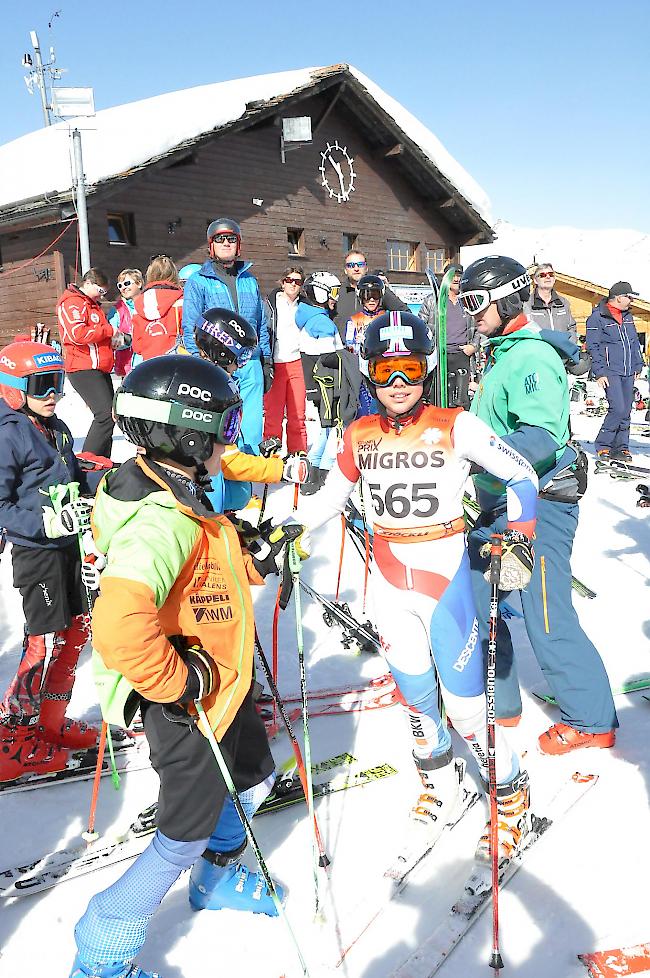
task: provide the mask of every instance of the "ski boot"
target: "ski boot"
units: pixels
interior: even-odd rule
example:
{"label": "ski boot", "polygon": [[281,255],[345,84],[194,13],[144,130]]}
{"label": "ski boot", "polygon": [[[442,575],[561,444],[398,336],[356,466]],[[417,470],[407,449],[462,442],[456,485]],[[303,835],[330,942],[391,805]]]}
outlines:
{"label": "ski boot", "polygon": [[75,958],[69,978],[164,978],[160,974],[143,970],[132,961],[125,961],[108,964],[89,964],[81,960],[78,954]]}
{"label": "ski boot", "polygon": [[617,451],[611,456],[613,460],[622,462],[630,464],[634,461],[632,454],[628,448],[622,448]]}
{"label": "ski boot", "polygon": [[552,756],[566,754],[573,750],[589,747],[598,748],[612,748],[615,743],[615,733],[614,729],[600,733],[592,733],[583,731],[566,724],[560,722],[553,725],[538,738],[539,751],[543,754]]}
{"label": "ski boot", "polygon": [[[530,798],[529,779],[527,771],[522,771],[511,781],[497,786],[498,838],[499,842],[499,862],[508,861],[517,853],[530,827],[529,818]],[[489,819],[478,843],[475,855],[476,862],[490,865],[490,822]]]}
{"label": "ski boot", "polygon": [[72,750],[86,750],[96,746],[99,738],[99,730],[80,721],[67,719],[65,715],[68,704],[71,699],[78,659],[88,639],[88,635],[83,616],[79,615],[73,618],[68,628],[56,633],[53,655],[43,681],[43,692],[39,715],[39,736],[47,743]]}
{"label": "ski boot", "polygon": [[465,761],[454,760],[451,747],[444,755],[428,759],[414,758],[424,789],[410,815],[406,843],[384,875],[398,881],[404,878],[414,867],[437,843],[445,827],[456,820],[462,809],[462,785],[465,773]]}
{"label": "ski boot", "polygon": [[9,782],[25,776],[49,774],[62,771],[66,768],[69,757],[67,750],[52,744],[44,742],[33,728],[25,724],[20,724],[3,721],[0,725],[0,782]]}
{"label": "ski boot", "polygon": [[[189,901],[193,910],[198,911],[204,909],[216,910],[227,909],[261,913],[271,916],[278,916],[278,911],[262,874],[253,872],[237,861],[246,846],[246,842],[242,846],[230,853],[214,853],[207,849],[192,867],[189,883]],[[280,902],[284,903],[284,888],[274,882],[275,889]]]}

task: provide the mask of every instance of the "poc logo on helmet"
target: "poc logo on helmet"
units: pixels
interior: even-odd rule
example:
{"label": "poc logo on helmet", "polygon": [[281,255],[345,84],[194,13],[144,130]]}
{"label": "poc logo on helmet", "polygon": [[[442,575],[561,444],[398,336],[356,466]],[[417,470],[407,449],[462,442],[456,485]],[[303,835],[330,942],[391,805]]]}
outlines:
{"label": "poc logo on helmet", "polygon": [[1,363],[11,368],[15,369],[16,365],[16,363],[12,361],[7,357],[3,355],[0,359],[0,363]]}
{"label": "poc logo on helmet", "polygon": [[177,393],[179,395],[187,395],[205,401],[210,401],[212,396],[210,391],[204,390],[184,383],[179,385]]}
{"label": "poc logo on helmet", "polygon": [[233,319],[229,321],[229,324],[233,329],[239,336],[244,337],[245,332],[239,324]]}
{"label": "poc logo on helmet", "polygon": [[212,422],[214,414],[190,408],[185,408],[182,412],[181,419],[189,419],[197,421]]}

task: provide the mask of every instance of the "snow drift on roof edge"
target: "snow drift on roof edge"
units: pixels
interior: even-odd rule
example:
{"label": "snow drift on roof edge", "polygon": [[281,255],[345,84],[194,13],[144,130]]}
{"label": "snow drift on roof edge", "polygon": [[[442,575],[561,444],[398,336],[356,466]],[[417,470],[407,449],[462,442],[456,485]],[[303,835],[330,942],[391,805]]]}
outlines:
{"label": "snow drift on roof edge", "polygon": [[[318,68],[307,68],[215,83],[160,95],[98,111],[94,119],[82,121],[84,165],[87,184],[95,184],[160,156],[177,146],[236,120],[244,114],[247,103],[288,94],[309,84]],[[68,123],[57,123],[0,146],[0,207],[49,192],[69,190],[72,185]],[[486,193],[447,151],[433,133],[402,106],[353,66],[348,66],[351,73],[406,134],[414,141],[486,221],[490,223],[490,204]]]}

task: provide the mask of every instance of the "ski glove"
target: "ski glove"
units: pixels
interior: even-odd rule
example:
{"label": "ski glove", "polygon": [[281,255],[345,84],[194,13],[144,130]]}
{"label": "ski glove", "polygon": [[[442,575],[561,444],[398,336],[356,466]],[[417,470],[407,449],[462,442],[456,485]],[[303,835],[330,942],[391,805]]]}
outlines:
{"label": "ski glove", "polygon": [[268,458],[280,452],[282,447],[282,440],[275,436],[271,436],[264,439],[259,445],[259,449],[261,454],[264,458]]}
{"label": "ski glove", "polygon": [[[499,587],[501,591],[508,591],[525,589],[530,581],[534,564],[534,553],[531,542],[527,536],[519,531],[512,529],[506,529],[503,534],[501,564]],[[491,544],[487,543],[480,550],[482,557],[490,556]],[[490,577],[489,567],[484,574],[485,579],[489,581]]]}
{"label": "ski glove", "polygon": [[213,688],[217,685],[217,676],[215,664],[209,654],[200,645],[192,645],[181,655],[188,669],[188,674],[185,689],[178,700],[178,704],[187,704],[197,700],[201,700],[212,692]]}
{"label": "ski glove", "polygon": [[77,499],[63,505],[59,513],[48,507],[43,507],[43,519],[45,534],[48,538],[53,539],[82,533],[90,527],[90,516],[92,509],[92,503],[85,499]]}
{"label": "ski glove", "polygon": [[259,553],[252,558],[255,568],[261,576],[265,577],[271,574],[277,575],[282,569],[284,562],[284,552],[287,544],[293,542],[296,547],[297,554],[301,560],[307,559],[310,554],[309,539],[308,532],[304,526],[292,520],[288,520],[271,530],[266,539],[266,550],[260,549]]}
{"label": "ski glove", "polygon": [[263,390],[264,394],[268,393],[273,383],[274,375],[274,364],[272,359],[268,357],[264,357],[262,366],[263,372]]}
{"label": "ski glove", "polygon": [[307,457],[300,455],[290,455],[285,462],[282,477],[283,481],[295,483],[302,485],[310,480],[311,472],[311,465]]}

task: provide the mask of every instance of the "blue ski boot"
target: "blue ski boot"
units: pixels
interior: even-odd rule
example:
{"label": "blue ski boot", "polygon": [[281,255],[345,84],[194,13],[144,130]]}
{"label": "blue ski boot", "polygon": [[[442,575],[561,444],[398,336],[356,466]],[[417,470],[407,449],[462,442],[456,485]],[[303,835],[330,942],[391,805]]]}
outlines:
{"label": "blue ski boot", "polygon": [[[234,853],[220,854],[207,850],[192,867],[189,883],[189,901],[193,910],[209,909],[213,910],[230,909],[277,916],[278,911],[262,874],[258,872],[254,873],[236,860],[245,846],[243,846]],[[284,888],[275,882],[275,888],[280,901],[284,902]]]}
{"label": "blue ski boot", "polygon": [[73,964],[70,978],[163,978],[157,973],[145,971],[131,961],[124,961],[111,964],[97,964],[93,965],[82,961],[77,954]]}

